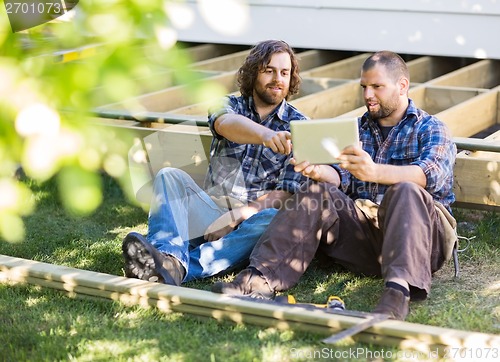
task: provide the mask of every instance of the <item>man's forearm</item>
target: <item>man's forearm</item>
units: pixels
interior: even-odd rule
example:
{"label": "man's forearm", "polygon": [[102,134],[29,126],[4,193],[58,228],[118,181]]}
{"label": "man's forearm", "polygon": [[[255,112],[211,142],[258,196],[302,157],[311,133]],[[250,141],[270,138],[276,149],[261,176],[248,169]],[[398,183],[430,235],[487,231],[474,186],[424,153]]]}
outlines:
{"label": "man's forearm", "polygon": [[425,188],[427,182],[425,174],[419,166],[413,165],[404,166],[386,165],[378,164],[377,177],[374,181],[380,184],[392,185],[397,183],[406,181],[413,182],[422,187]]}
{"label": "man's forearm", "polygon": [[241,115],[233,114],[226,114],[221,116],[216,120],[215,127],[216,132],[225,138],[233,142],[241,144],[262,144],[265,132],[273,132],[273,131],[263,126],[258,124],[247,118]]}

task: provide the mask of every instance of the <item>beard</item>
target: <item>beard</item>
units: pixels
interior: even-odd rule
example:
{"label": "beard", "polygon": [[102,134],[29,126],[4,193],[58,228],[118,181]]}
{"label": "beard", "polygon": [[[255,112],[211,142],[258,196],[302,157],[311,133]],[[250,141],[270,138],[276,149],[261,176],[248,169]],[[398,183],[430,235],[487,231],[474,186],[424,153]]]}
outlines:
{"label": "beard", "polygon": [[[273,83],[267,85],[264,87],[255,87],[255,95],[264,103],[268,105],[277,105],[283,101],[287,96],[288,90],[284,85],[280,85]],[[279,92],[274,92],[269,88],[280,86],[282,90]]]}
{"label": "beard", "polygon": [[397,100],[393,101],[383,102],[379,101],[378,104],[378,109],[376,110],[370,110],[367,105],[367,107],[370,117],[374,120],[383,119],[388,117],[397,109],[398,105]]}

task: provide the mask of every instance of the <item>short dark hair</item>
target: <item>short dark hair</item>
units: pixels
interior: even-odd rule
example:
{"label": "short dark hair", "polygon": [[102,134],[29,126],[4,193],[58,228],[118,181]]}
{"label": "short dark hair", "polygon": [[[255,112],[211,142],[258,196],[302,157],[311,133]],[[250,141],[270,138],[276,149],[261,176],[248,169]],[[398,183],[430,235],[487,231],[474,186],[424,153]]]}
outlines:
{"label": "short dark hair", "polygon": [[375,53],[366,59],[362,66],[362,71],[364,72],[369,70],[378,64],[383,65],[387,70],[392,79],[396,82],[403,76],[410,80],[410,76],[408,68],[404,60],[399,55],[395,53],[390,51],[384,50]]}
{"label": "short dark hair", "polygon": [[259,72],[265,69],[271,60],[272,55],[279,53],[288,53],[291,59],[290,82],[289,91],[286,97],[297,93],[299,89],[301,81],[299,73],[299,67],[297,58],[293,50],[286,42],[279,40],[267,40],[259,43],[253,47],[242,65],[237,72],[237,81],[242,95],[248,97],[252,95],[254,86]]}

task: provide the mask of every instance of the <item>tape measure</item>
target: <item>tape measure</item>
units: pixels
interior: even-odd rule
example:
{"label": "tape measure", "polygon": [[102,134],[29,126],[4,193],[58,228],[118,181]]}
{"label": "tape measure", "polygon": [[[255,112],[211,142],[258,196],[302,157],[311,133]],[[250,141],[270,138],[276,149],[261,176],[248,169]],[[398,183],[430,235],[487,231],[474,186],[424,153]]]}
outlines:
{"label": "tape measure", "polygon": [[345,310],[345,304],[343,300],[340,297],[336,296],[330,296],[328,299],[327,303],[326,308],[330,309],[341,310]]}
{"label": "tape measure", "polygon": [[324,308],[336,310],[345,310],[345,303],[340,297],[332,295],[329,297],[326,304],[322,304],[308,303],[297,302],[293,295],[284,295],[282,296],[278,296],[275,298],[275,302],[286,304],[293,304],[298,305],[311,306],[319,308]]}

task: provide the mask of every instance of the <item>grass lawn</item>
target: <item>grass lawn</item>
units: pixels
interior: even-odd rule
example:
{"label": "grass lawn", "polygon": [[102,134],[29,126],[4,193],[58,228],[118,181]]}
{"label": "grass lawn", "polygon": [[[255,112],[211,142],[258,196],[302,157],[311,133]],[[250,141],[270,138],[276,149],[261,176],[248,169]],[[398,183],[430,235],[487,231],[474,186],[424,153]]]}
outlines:
{"label": "grass lawn", "polygon": [[[179,313],[165,314],[153,308],[129,307],[108,300],[72,299],[58,291],[31,285],[16,285],[0,284],[0,323],[1,329],[0,361],[151,361],[271,361],[350,360],[384,360],[383,356],[396,355],[398,349],[354,343],[345,343],[340,346],[324,346],[320,341],[323,336],[312,333],[219,322]],[[145,232],[147,228],[147,214],[140,208],[129,204],[113,180],[103,176],[105,195],[104,203],[91,217],[77,218],[66,214],[58,200],[56,188],[52,183],[42,185],[30,184],[38,203],[36,212],[25,219],[27,230],[26,241],[14,245],[0,240],[0,254],[124,276],[121,252],[121,240],[130,230]],[[452,261],[436,274],[431,295],[425,302],[411,303],[411,313],[406,321],[452,328],[496,334],[500,334],[500,238],[500,214],[461,209],[454,209],[461,235],[467,236],[476,235],[468,249],[460,254],[461,274],[460,279],[454,279]],[[289,291],[300,301],[323,303],[329,295],[341,295],[349,309],[367,311],[374,307],[382,290],[382,280],[359,277],[335,267],[315,260],[298,285]],[[187,283],[186,287],[209,290],[214,279]]]}

